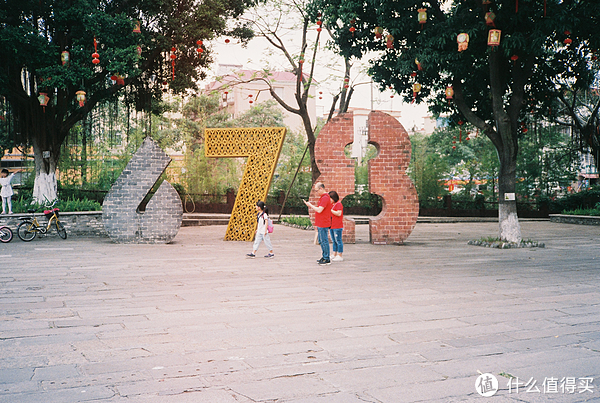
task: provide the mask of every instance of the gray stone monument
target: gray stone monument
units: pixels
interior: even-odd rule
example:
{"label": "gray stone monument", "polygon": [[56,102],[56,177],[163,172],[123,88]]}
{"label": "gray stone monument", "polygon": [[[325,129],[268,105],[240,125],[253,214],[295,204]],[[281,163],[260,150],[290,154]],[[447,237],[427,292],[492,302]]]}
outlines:
{"label": "gray stone monument", "polygon": [[144,212],[138,212],[138,206],[150,191],[172,160],[151,138],[147,137],[127,165],[105,198],[102,207],[102,217],[104,226],[110,238],[117,243],[169,243],[177,234],[181,226],[183,213],[181,200],[177,192],[165,179],[148,203]]}

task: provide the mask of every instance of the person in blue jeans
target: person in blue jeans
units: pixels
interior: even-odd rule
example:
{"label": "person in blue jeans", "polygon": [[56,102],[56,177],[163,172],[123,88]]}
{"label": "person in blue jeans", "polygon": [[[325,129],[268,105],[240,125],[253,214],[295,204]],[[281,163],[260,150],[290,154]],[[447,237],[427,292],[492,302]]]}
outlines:
{"label": "person in blue jeans", "polygon": [[322,253],[322,257],[316,262],[320,265],[330,265],[331,263],[330,259],[329,232],[331,225],[331,200],[327,192],[323,183],[318,182],[314,184],[314,189],[319,199],[319,201],[317,206],[305,200],[303,200],[306,205],[315,211],[315,227],[317,228],[319,244],[321,245]]}
{"label": "person in blue jeans", "polygon": [[330,231],[332,242],[333,255],[331,259],[332,262],[340,262],[344,260],[342,256],[343,252],[343,243],[342,239],[343,227],[343,205],[339,200],[339,196],[336,191],[330,191],[329,195],[332,201],[332,205],[331,209],[332,219]]}

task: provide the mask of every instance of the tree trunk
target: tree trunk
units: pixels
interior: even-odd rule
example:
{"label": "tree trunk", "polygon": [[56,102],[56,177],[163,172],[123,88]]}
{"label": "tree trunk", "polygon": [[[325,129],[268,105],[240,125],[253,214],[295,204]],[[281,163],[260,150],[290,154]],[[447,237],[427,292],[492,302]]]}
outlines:
{"label": "tree trunk", "polygon": [[505,241],[519,243],[521,240],[521,231],[517,213],[516,197],[516,154],[513,156],[507,152],[499,153],[500,164],[498,184],[499,192],[498,206],[499,218],[499,238]]}
{"label": "tree trunk", "polygon": [[[57,199],[57,188],[56,169],[58,157],[58,154],[50,150],[44,150],[40,144],[38,137],[33,137],[32,142],[34,155],[35,169],[35,178],[33,192],[33,203],[46,204]],[[50,156],[44,159],[44,152],[50,152]]]}

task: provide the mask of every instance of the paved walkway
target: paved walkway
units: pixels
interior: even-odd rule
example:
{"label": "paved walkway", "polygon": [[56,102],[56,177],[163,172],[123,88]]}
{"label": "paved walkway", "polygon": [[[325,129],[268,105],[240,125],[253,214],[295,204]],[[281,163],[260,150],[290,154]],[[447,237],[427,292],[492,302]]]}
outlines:
{"label": "paved walkway", "polygon": [[[0,246],[0,402],[47,403],[96,402],[123,403],[240,403],[259,402],[318,403],[411,402],[422,401],[565,402],[600,401],[600,251],[598,227],[523,221],[523,236],[547,243],[545,249],[498,250],[465,245],[468,240],[497,234],[497,223],[419,224],[404,246],[375,246],[368,244],[368,226],[357,226],[358,244],[346,246],[344,262],[321,267],[316,264],[320,251],[312,242],[314,233],[277,225],[273,237],[276,259],[245,259],[250,243],[222,241],[225,226],[182,228],[172,245],[115,245],[107,239],[85,238],[61,240],[56,236],[27,243],[17,240]],[[474,388],[479,372],[495,375],[501,388],[493,398],[481,397]]]}

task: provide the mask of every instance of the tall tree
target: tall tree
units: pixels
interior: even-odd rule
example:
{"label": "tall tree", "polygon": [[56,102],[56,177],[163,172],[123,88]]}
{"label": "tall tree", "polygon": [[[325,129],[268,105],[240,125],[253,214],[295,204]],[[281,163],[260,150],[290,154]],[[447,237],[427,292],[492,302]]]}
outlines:
{"label": "tall tree", "polygon": [[[34,197],[39,201],[56,198],[56,182],[55,171],[62,143],[73,126],[84,118],[98,103],[121,94],[139,110],[150,111],[168,87],[177,93],[195,88],[197,79],[205,76],[201,69],[210,63],[209,49],[197,41],[210,39],[215,35],[226,34],[249,40],[252,31],[245,25],[228,26],[228,20],[240,15],[255,0],[155,0],[151,1],[105,0],[5,0],[0,5],[0,81],[0,94],[8,105],[5,119],[10,121],[10,134],[17,144],[32,145],[35,158],[35,174]],[[79,103],[77,97],[82,95],[85,91],[86,101]]]}
{"label": "tall tree", "polygon": [[[373,51],[370,74],[382,88],[392,87],[408,101],[427,102],[434,113],[450,113],[454,124],[467,120],[490,139],[497,150],[499,161],[499,232],[502,240],[518,242],[521,236],[515,201],[511,196],[516,191],[516,165],[520,138],[523,134],[522,122],[528,113],[547,110],[546,100],[553,97],[557,90],[552,83],[561,78],[580,86],[588,86],[593,78],[593,52],[600,47],[600,3],[596,1],[568,0],[521,1],[517,0],[464,0],[460,1],[422,0],[398,0],[393,2],[382,0],[313,0],[313,7],[321,13],[330,26],[337,26],[339,30],[336,40],[345,53],[360,57]],[[499,45],[487,45],[491,29],[501,30]],[[454,92],[452,102],[447,102],[443,94],[450,85]]]}

